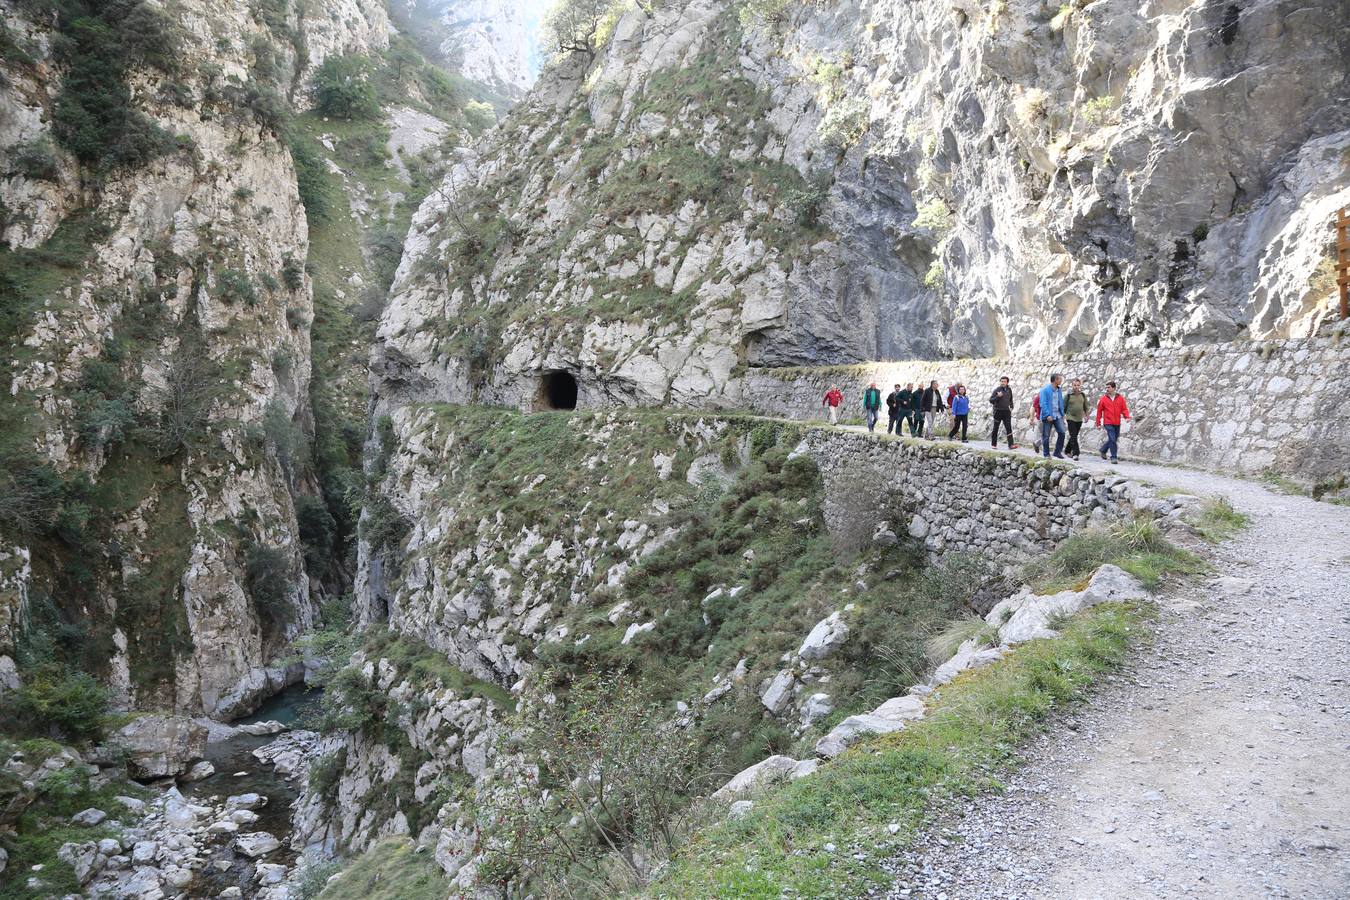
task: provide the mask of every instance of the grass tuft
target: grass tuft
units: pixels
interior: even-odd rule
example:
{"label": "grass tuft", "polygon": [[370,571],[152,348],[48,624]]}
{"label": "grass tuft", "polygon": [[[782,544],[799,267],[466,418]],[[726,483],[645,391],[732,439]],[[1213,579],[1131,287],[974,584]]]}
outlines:
{"label": "grass tuft", "polygon": [[1023,580],[1040,594],[1080,588],[1097,568],[1104,564],[1114,564],[1133,575],[1151,589],[1157,586],[1166,574],[1197,574],[1205,570],[1205,564],[1198,556],[1171,545],[1154,519],[1138,517],[1103,529],[1093,529],[1071,537],[1050,553],[1034,558],[1023,569]]}
{"label": "grass tuft", "polygon": [[997,630],[988,625],[981,616],[969,615],[953,620],[925,641],[925,652],[928,659],[933,665],[939,665],[951,658],[966,641],[974,638],[979,640],[980,644],[997,643]]}
{"label": "grass tuft", "polygon": [[1204,501],[1200,508],[1189,521],[1199,534],[1206,540],[1212,543],[1218,543],[1232,537],[1249,524],[1249,517],[1235,509],[1226,497],[1213,497]]}

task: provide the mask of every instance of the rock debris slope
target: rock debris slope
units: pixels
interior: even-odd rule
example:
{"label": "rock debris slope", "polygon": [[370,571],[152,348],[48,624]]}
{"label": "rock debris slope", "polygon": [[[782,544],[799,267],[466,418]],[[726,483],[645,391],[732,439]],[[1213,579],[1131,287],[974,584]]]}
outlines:
{"label": "rock debris slope", "polygon": [[1343,761],[1350,735],[1346,687],[1350,630],[1350,509],[1273,493],[1252,484],[1179,470],[1124,464],[1122,474],[1193,492],[1219,492],[1252,518],[1250,528],[1217,550],[1216,572],[1208,581],[1165,600],[1156,644],[1135,657],[1111,687],[1031,752],[1032,764],[1012,778],[1006,794],[976,801],[923,837],[917,855],[893,861],[898,880],[891,897],[1222,897],[1255,896],[1342,898],[1350,888],[1350,779]]}
{"label": "rock debris slope", "polygon": [[1328,217],[1350,197],[1346,2],[1215,3],[888,2],[793,5],[692,0],[627,12],[592,62],[578,55],[554,63],[529,99],[427,199],[414,222],[376,350],[376,378],[386,396],[528,402],[540,371],[560,367],[579,374],[582,403],[735,403],[737,374],[744,365],[838,363],[865,359],[1133,347],[1303,334],[1314,326],[1329,296]]}

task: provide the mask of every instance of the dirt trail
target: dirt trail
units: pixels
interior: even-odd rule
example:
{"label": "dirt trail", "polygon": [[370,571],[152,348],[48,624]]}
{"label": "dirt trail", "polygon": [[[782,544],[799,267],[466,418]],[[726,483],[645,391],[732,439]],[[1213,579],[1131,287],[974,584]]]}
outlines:
{"label": "dirt trail", "polygon": [[1252,520],[1247,530],[1215,550],[1215,573],[1195,586],[1161,591],[1157,641],[1143,650],[1086,705],[1028,750],[1029,764],[1012,779],[1005,794],[977,800],[921,837],[915,851],[891,863],[898,878],[891,897],[961,898],[1350,897],[1350,508],[1271,492],[1258,484],[1197,471],[1131,463],[1109,466],[1094,457],[1084,466],[1198,494],[1224,495]]}

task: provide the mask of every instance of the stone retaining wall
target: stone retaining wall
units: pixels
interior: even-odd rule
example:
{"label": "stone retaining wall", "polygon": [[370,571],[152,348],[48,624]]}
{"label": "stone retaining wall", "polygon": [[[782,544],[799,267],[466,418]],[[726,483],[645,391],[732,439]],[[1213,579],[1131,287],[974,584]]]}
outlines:
{"label": "stone retaining wall", "polygon": [[[861,392],[872,379],[888,393],[894,383],[965,383],[972,397],[971,441],[987,442],[991,420],[987,398],[1001,375],[1009,376],[1017,399],[1013,422],[1019,440],[1027,440],[1031,396],[1054,370],[1081,379],[1094,402],[1108,379],[1116,380],[1134,415],[1131,431],[1122,439],[1122,454],[1246,473],[1272,470],[1309,479],[1330,478],[1350,471],[1350,341],[1333,338],[1239,343],[1139,351],[1082,354],[1068,359],[1051,355],[1024,358],[889,362],[817,369],[751,369],[744,378],[742,396],[748,408],[764,415],[802,419],[822,418],[821,398],[830,384],[837,383],[845,393],[847,415],[861,416]],[[1084,447],[1095,448],[1103,433],[1088,429]]]}
{"label": "stone retaining wall", "polygon": [[858,432],[821,428],[808,430],[803,443],[822,473],[825,490],[825,518],[832,534],[844,544],[862,545],[883,521],[922,540],[933,554],[956,551],[1020,555],[1051,547],[1091,523],[1104,523],[1129,512],[1133,505],[1126,479],[1109,474],[1099,476],[1068,464],[1046,464],[1024,456],[998,454],[957,445],[868,435]]}

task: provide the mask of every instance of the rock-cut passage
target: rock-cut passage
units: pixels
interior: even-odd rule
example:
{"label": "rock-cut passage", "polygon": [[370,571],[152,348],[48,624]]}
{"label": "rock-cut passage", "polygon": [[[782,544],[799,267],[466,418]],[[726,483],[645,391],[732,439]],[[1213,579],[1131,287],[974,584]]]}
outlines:
{"label": "rock-cut passage", "polygon": [[542,374],[539,393],[538,408],[550,410],[572,410],[577,407],[578,387],[576,379],[571,373],[563,370],[549,370]]}

